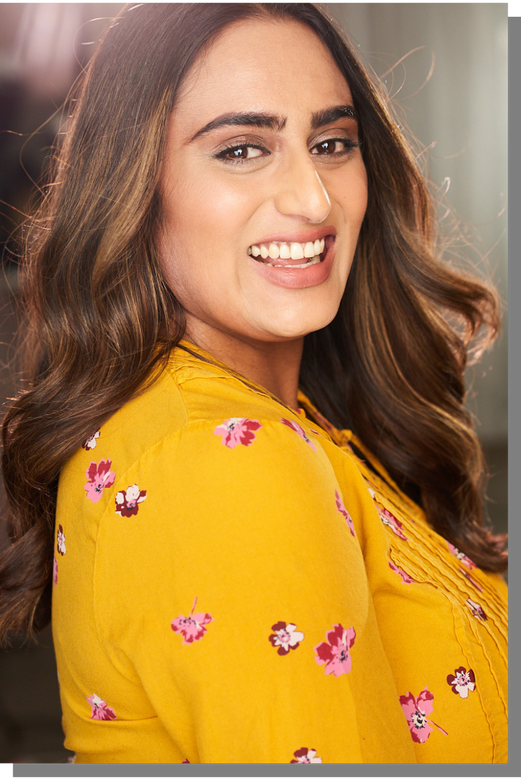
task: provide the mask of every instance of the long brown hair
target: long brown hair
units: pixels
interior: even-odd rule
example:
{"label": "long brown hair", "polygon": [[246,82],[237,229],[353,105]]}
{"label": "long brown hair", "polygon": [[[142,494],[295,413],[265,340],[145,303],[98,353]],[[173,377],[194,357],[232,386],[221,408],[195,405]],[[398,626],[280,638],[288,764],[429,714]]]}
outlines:
{"label": "long brown hair", "polygon": [[[437,258],[432,207],[424,181],[383,97],[367,75],[334,22],[318,6],[303,3],[263,4],[149,3],[125,9],[113,23],[86,70],[80,91],[71,103],[72,118],[62,147],[57,149],[49,188],[30,232],[21,276],[25,335],[23,361],[25,387],[8,411],[3,424],[3,471],[9,506],[8,528],[12,543],[0,563],[0,633],[38,630],[49,621],[53,535],[58,477],[65,462],[98,427],[156,376],[185,332],[184,312],[162,276],[154,239],[160,215],[158,188],[167,125],[179,87],[196,57],[227,25],[244,18],[297,19],[312,28],[324,42],[350,86],[360,121],[369,186],[369,204],[349,282],[337,317],[328,327],[306,337],[301,374],[302,388],[335,425],[351,428],[406,490],[415,491],[433,527],[485,569],[502,570],[506,564],[499,539],[483,528],[480,489],[483,467],[480,447],[465,408],[464,371],[470,339],[482,327],[482,343],[492,339],[499,327],[495,293],[480,281],[452,271]],[[459,317],[464,329],[450,326],[447,311]]]}

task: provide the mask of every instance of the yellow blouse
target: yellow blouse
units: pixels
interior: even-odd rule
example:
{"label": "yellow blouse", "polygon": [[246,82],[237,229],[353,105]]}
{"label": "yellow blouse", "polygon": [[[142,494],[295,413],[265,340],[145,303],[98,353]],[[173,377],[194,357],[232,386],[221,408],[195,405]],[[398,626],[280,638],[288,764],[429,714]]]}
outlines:
{"label": "yellow blouse", "polygon": [[67,748],[76,753],[76,762],[305,763],[494,763],[507,761],[507,670],[506,587],[500,576],[484,573],[430,528],[420,508],[398,490],[380,465],[368,456],[384,478],[377,476],[351,449],[365,450],[350,432],[333,429],[302,395],[299,413],[248,387],[225,370],[177,348],[166,369],[145,393],[128,403],[94,434],[63,468],[59,485],[54,564],[53,625]]}

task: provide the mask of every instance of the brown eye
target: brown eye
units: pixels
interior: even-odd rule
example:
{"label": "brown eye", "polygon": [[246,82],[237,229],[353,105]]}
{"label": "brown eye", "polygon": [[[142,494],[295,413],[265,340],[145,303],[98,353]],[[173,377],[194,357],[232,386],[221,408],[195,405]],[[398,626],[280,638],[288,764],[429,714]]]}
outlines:
{"label": "brown eye", "polygon": [[333,156],[340,157],[349,153],[354,148],[359,146],[359,143],[347,138],[332,138],[320,142],[312,148],[311,153],[315,155],[326,156]]}
{"label": "brown eye", "polygon": [[231,147],[229,147],[221,151],[216,155],[217,159],[221,159],[230,162],[241,162],[260,157],[269,154],[267,150],[260,146],[246,144],[242,144]]}
{"label": "brown eye", "polygon": [[228,152],[228,156],[232,159],[246,159],[248,156],[248,151],[247,147],[239,147],[234,149],[233,149]]}
{"label": "brown eye", "polygon": [[336,150],[337,141],[330,140],[319,143],[315,148],[319,149],[321,153],[326,154],[333,154]]}

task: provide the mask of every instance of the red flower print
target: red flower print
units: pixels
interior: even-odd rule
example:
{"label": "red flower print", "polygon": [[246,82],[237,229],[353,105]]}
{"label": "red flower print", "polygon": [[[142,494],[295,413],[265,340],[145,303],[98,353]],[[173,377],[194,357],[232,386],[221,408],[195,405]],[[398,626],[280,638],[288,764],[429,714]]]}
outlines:
{"label": "red flower print", "polygon": [[184,759],[181,763],[191,763],[188,759]]}
{"label": "red flower print", "polygon": [[488,619],[483,609],[479,604],[468,598],[466,602],[467,606],[469,606],[473,616],[483,621],[485,621]]}
{"label": "red flower print", "polygon": [[140,490],[137,484],[135,484],[122,491],[118,492],[115,499],[116,507],[116,513],[123,517],[128,517],[138,514],[139,504],[145,500],[147,495],[147,490]]}
{"label": "red flower print", "polygon": [[477,567],[475,563],[462,552],[457,548],[449,542],[447,542],[448,547],[451,553],[463,563],[463,565],[471,570]]}
{"label": "red flower print", "polygon": [[403,540],[408,542],[407,538],[402,531],[402,523],[398,519],[394,517],[390,511],[382,507],[378,506],[377,509],[381,519],[384,524],[391,528],[394,534]]}
{"label": "red flower print", "polygon": [[449,674],[447,677],[447,682],[452,688],[452,692],[462,698],[467,698],[470,690],[471,693],[475,688],[475,676],[473,670],[471,669],[467,672],[464,667],[460,667],[454,670],[454,675]]}
{"label": "red flower print", "polygon": [[100,435],[100,431],[98,430],[88,439],[82,444],[82,447],[87,450],[91,450],[95,448],[97,444],[97,439],[98,439]]}
{"label": "red flower print", "polygon": [[403,584],[411,584],[415,582],[404,570],[400,568],[395,566],[392,562],[389,562],[389,567],[396,573],[400,575]]}
{"label": "red flower print", "polygon": [[316,750],[304,747],[294,752],[295,758],[289,762],[291,763],[322,763],[322,759],[316,756]]}
{"label": "red flower print", "polygon": [[304,638],[304,634],[296,630],[297,626],[294,624],[287,624],[283,621],[279,621],[271,627],[274,633],[269,636],[269,640],[273,646],[278,648],[278,655],[287,655],[291,649],[296,649]]}
{"label": "red flower print", "polygon": [[470,573],[461,567],[459,567],[459,571],[478,591],[483,592],[483,588],[471,577]]}
{"label": "red flower print", "polygon": [[281,418],[280,421],[295,432],[311,447],[314,452],[316,452],[316,447],[314,443],[310,440],[306,433],[304,429],[298,422]]}
{"label": "red flower print", "polygon": [[94,502],[100,501],[102,495],[103,489],[110,487],[114,484],[116,474],[110,470],[112,463],[110,460],[101,460],[99,465],[95,462],[91,462],[86,472],[88,482],[84,486],[87,493],[87,498]]}
{"label": "red flower print", "polygon": [[230,418],[214,429],[214,434],[222,436],[222,444],[230,448],[233,448],[240,444],[248,446],[255,440],[256,436],[254,432],[261,428],[261,423],[255,420],[250,420],[246,418]]}
{"label": "red flower print", "polygon": [[53,581],[54,585],[57,585],[58,581],[58,562],[55,556],[53,559]]}
{"label": "red flower print", "polygon": [[351,657],[348,650],[353,646],[355,640],[356,634],[354,627],[344,629],[341,624],[337,624],[332,629],[326,633],[326,642],[323,642],[314,648],[316,654],[315,659],[318,664],[325,664],[325,674],[329,674],[333,673],[336,677],[350,672],[351,668]]}
{"label": "red flower print", "polygon": [[341,513],[345,519],[351,533],[354,537],[356,535],[353,521],[351,517],[345,508],[339,493],[335,489],[335,498],[337,511]]}
{"label": "red flower print", "polygon": [[206,624],[215,620],[207,613],[197,613],[193,614],[197,600],[196,596],[191,612],[187,618],[181,615],[172,621],[171,626],[173,631],[182,635],[184,640],[182,644],[190,644],[201,639],[206,632]]}
{"label": "red flower print", "polygon": [[91,706],[91,719],[103,721],[118,719],[114,711],[106,702],[99,698],[97,695],[94,694],[86,699]]}
{"label": "red flower print", "polygon": [[66,552],[65,537],[63,531],[61,523],[58,528],[57,539],[57,550],[59,554],[63,556]]}
{"label": "red flower print", "polygon": [[413,741],[420,743],[424,743],[429,737],[432,731],[432,726],[438,728],[444,735],[448,733],[437,724],[427,718],[433,711],[433,695],[426,687],[416,698],[410,692],[406,695],[399,697],[400,702],[410,730]]}

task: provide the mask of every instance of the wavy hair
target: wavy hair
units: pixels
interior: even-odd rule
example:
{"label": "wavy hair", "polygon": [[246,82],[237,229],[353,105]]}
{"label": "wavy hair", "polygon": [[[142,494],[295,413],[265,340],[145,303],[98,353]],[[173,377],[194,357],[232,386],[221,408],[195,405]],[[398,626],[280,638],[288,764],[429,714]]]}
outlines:
{"label": "wavy hair", "polygon": [[[481,347],[495,337],[499,322],[495,292],[483,282],[450,269],[437,255],[433,208],[424,179],[383,95],[363,69],[338,27],[323,9],[308,3],[147,4],[126,8],[112,23],[83,76],[62,147],[56,150],[49,187],[31,227],[21,272],[23,296],[23,389],[7,413],[3,425],[3,473],[9,506],[8,529],[12,543],[0,560],[0,632],[31,633],[49,623],[57,483],[61,468],[82,443],[128,400],[149,385],[185,332],[184,312],[161,272],[155,241],[161,210],[158,188],[168,121],[181,84],[195,59],[227,25],[246,18],[295,19],[310,27],[323,41],[348,82],[360,120],[370,200],[348,284],[335,321],[305,339],[300,386],[335,425],[351,428],[405,490],[416,495],[433,527],[486,570],[502,570],[507,563],[501,540],[483,527],[480,489],[484,468],[480,447],[465,406],[464,370],[471,338],[481,329]],[[447,312],[457,317],[460,327],[451,324]]]}

